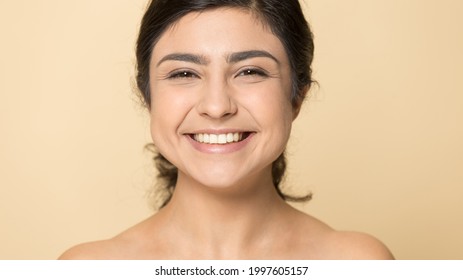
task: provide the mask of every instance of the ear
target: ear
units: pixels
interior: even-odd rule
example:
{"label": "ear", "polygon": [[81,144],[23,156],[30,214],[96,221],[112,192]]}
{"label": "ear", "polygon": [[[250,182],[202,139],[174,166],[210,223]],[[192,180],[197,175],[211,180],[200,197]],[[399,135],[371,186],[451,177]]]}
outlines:
{"label": "ear", "polygon": [[309,86],[306,86],[302,89],[301,89],[298,95],[300,98],[299,97],[294,105],[293,103],[293,121],[296,119],[300,112],[303,102],[304,101],[306,96],[309,89]]}
{"label": "ear", "polygon": [[292,120],[294,121],[297,117],[299,114],[301,106],[299,105],[298,104],[297,108],[293,108],[293,115]]}

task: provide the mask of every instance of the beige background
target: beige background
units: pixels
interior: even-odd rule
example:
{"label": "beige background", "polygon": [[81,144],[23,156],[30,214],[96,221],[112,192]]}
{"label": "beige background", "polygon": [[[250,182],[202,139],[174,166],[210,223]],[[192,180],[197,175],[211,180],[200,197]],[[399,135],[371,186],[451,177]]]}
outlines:
{"label": "beige background", "polygon": [[[399,259],[463,259],[463,124],[463,0],[351,0],[306,0],[307,11],[316,36],[316,54],[314,74],[320,85],[296,122],[289,150],[291,164],[288,184],[296,190],[312,190],[315,200],[299,207],[339,229],[349,229],[368,232],[383,240]],[[134,38],[147,0],[89,0],[73,1],[51,0],[0,0],[0,259],[53,259],[72,244],[110,237],[151,214],[145,194],[154,180],[149,154],[143,151],[143,145],[149,141],[147,115],[133,100]]]}

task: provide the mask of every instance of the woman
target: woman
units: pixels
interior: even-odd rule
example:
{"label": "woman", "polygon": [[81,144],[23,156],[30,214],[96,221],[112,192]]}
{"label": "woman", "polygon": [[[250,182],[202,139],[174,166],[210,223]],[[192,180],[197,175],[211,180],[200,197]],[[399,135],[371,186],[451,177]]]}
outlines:
{"label": "woman", "polygon": [[374,238],[360,233],[339,232],[310,216],[295,210],[284,201],[296,198],[282,194],[278,185],[284,173],[285,164],[283,155],[290,134],[292,122],[297,116],[303,100],[312,83],[310,66],[313,58],[313,42],[311,33],[297,0],[168,0],[152,0],[144,16],[137,44],[138,86],[151,117],[151,132],[154,145],[159,152],[156,160],[167,194],[158,213],[111,239],[84,244],[72,248],[62,255],[62,259],[388,259],[393,258],[387,248]]}

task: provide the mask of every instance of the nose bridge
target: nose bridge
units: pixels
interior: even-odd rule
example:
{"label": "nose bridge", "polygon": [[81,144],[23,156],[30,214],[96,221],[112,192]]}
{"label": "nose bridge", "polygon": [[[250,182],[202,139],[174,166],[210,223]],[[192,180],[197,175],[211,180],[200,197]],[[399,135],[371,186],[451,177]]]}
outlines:
{"label": "nose bridge", "polygon": [[213,77],[209,77],[203,88],[199,102],[197,107],[200,114],[212,118],[220,118],[232,115],[236,113],[237,107],[234,101],[231,90],[230,86],[227,81],[225,77],[220,75],[216,75]]}

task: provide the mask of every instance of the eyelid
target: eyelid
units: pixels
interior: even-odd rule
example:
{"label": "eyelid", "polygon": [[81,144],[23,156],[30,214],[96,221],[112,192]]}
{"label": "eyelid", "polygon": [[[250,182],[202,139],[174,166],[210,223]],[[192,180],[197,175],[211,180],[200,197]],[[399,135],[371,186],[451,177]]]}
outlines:
{"label": "eyelid", "polygon": [[[240,76],[244,76],[255,75],[266,77],[269,76],[269,72],[259,67],[251,66],[246,66],[248,67],[243,67],[239,70],[237,75],[236,76],[236,77]],[[243,75],[243,73],[247,72],[250,71],[255,72],[255,74]]]}
{"label": "eyelid", "polygon": [[[166,78],[169,79],[185,79],[200,78],[199,74],[198,74],[194,71],[190,69],[177,69],[168,73]],[[187,74],[192,77],[179,76],[183,74]]]}

